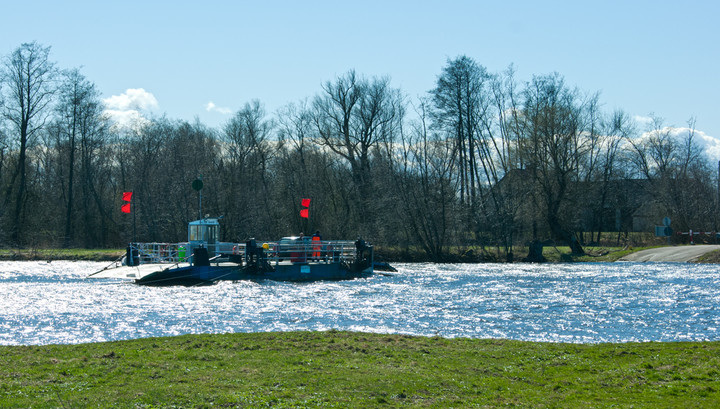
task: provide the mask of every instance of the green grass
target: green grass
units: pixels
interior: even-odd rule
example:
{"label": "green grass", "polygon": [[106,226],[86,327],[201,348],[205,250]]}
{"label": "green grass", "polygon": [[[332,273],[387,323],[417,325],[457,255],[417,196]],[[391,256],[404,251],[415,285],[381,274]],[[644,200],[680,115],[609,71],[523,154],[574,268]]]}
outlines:
{"label": "green grass", "polygon": [[[569,246],[557,246],[547,245],[543,247],[543,254],[548,262],[613,262],[624,256],[637,251],[658,247],[663,245],[649,243],[648,245],[628,247],[602,246],[588,246],[584,247],[586,254],[582,256],[572,255]],[[494,247],[462,247],[450,247],[445,257],[446,262],[470,263],[485,262],[505,262],[505,250]],[[378,246],[375,250],[376,260],[394,262],[428,262],[428,255],[418,247],[403,248]],[[514,262],[520,262],[528,253],[528,246],[513,246]]]}
{"label": "green grass", "polygon": [[[0,260],[64,260],[87,261],[113,261],[124,255],[124,250],[119,249],[0,249]],[[572,255],[569,246],[545,246],[542,251],[548,262],[613,262],[628,254],[642,250],[659,246],[647,246],[627,248],[620,247],[602,246],[585,247],[586,255],[580,256]],[[426,254],[417,248],[402,250],[391,247],[378,247],[376,251],[376,260],[394,262],[428,262]],[[484,251],[479,248],[465,249],[463,254],[455,254],[461,251],[456,248],[454,253],[448,255],[448,262],[478,262],[499,260],[504,262],[504,254],[496,254],[495,248],[486,247]],[[720,263],[720,251],[705,256],[698,261],[707,263]],[[527,247],[515,247],[513,251],[515,255],[515,262],[520,261],[527,253]]]}
{"label": "green grass", "polygon": [[[111,261],[116,260],[124,254],[124,250],[116,249],[0,249],[0,260],[56,260]],[[617,247],[586,247],[587,256],[572,256],[568,246],[544,246],[543,253],[549,262],[571,261],[586,262],[615,261],[624,255],[651,247],[639,247],[631,249],[625,249]],[[425,254],[416,249],[410,252],[400,252],[395,249],[387,249],[379,248],[377,260],[400,261],[426,261]],[[468,257],[454,256],[449,256],[452,261],[469,262],[482,260],[482,256],[477,260]],[[527,248],[517,247],[514,252],[518,261],[527,253]],[[474,250],[474,254],[483,254],[479,248]],[[491,254],[486,258],[491,259],[497,255]]]}
{"label": "green grass", "polygon": [[88,261],[110,261],[115,260],[124,254],[124,250],[116,249],[81,249],[77,248],[65,249],[49,249],[34,248],[30,249],[0,249],[0,260],[65,260]]}
{"label": "green grass", "polygon": [[[113,261],[124,255],[125,249],[87,249],[31,248],[29,249],[0,249],[0,260],[54,260],[97,261]],[[583,256],[572,255],[569,246],[544,246],[543,253],[548,262],[612,262],[632,252],[654,247],[660,247],[660,245],[634,247],[588,246],[584,248],[587,254]],[[505,255],[495,247],[476,247],[460,248],[452,247],[446,257],[446,262],[453,262],[468,263],[505,261]],[[389,246],[377,246],[375,256],[376,261],[401,262],[429,262],[427,254],[418,247],[401,248]],[[527,255],[528,248],[524,246],[517,246],[512,249],[517,263]],[[720,261],[720,257],[706,258],[704,262],[711,262]]]}
{"label": "green grass", "polygon": [[543,248],[543,254],[549,262],[613,262],[629,254],[639,251],[662,246],[632,247],[634,248],[610,247],[584,247],[586,255],[578,256],[571,254],[571,249],[567,246],[547,246]]}
{"label": "green grass", "polygon": [[720,401],[720,343],[640,343],[584,345],[491,340],[450,339],[330,331],[313,332],[198,335],[76,345],[24,346],[0,347],[0,407],[55,408],[111,407],[118,408],[222,408],[409,407],[448,408],[484,407],[585,408],[589,407],[650,408],[675,407],[714,408]]}
{"label": "green grass", "polygon": [[701,256],[697,261],[697,262],[702,263],[720,263],[720,250],[714,250],[716,251],[709,252]]}

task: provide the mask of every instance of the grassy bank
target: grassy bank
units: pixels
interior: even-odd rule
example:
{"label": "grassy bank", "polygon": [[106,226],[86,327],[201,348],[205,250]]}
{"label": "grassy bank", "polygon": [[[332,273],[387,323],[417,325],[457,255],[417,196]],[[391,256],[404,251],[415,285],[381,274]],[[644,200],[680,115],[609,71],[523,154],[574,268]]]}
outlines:
{"label": "grassy bank", "polygon": [[12,261],[25,260],[63,260],[86,261],[112,261],[118,259],[124,252],[124,250],[114,249],[51,249],[31,248],[29,249],[0,249],[0,260]]}
{"label": "grassy bank", "polygon": [[[86,261],[113,261],[125,254],[123,249],[37,249],[0,249],[0,260],[63,260]],[[582,256],[574,256],[568,246],[545,246],[542,253],[548,262],[613,262],[630,253],[658,246],[647,246],[630,248],[603,246],[585,247],[586,254]],[[471,248],[462,250],[456,249],[446,256],[445,262],[469,263],[488,262],[505,262],[504,254],[496,252],[494,248]],[[429,258],[425,252],[418,248],[376,247],[376,261],[399,262],[430,262]],[[720,250],[702,257],[698,262],[713,263],[720,263]],[[527,253],[527,248],[523,247],[514,248],[515,262],[519,262]]]}
{"label": "grassy bank", "polygon": [[[543,246],[543,255],[548,262],[613,262],[624,256],[634,252],[658,246],[645,246],[632,248],[604,246],[589,246],[584,248],[586,254],[582,256],[571,255],[571,249],[567,246]],[[493,262],[506,262],[504,251],[488,247],[478,248],[452,249],[444,256],[445,262],[464,263]],[[418,248],[409,248],[383,247],[376,247],[376,259],[391,262],[426,262],[430,261],[426,253]],[[514,262],[520,262],[528,253],[527,247],[515,247],[513,251],[514,255]]]}
{"label": "grassy bank", "polygon": [[662,343],[581,345],[519,342],[515,341],[431,338],[329,331],[325,332],[271,333],[185,336],[78,345],[0,347],[0,407],[64,408],[106,407],[135,408],[274,407],[278,408],[341,407],[543,407],[717,407],[720,397],[720,343]]}

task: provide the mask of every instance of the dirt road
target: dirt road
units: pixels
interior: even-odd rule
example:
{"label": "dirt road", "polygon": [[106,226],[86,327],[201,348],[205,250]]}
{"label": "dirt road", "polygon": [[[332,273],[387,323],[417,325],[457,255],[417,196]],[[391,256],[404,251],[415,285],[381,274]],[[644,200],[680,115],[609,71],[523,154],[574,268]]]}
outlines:
{"label": "dirt road", "polygon": [[639,251],[628,255],[619,259],[618,261],[649,262],[688,262],[703,255],[708,252],[720,249],[720,245],[695,245],[693,246],[686,246],[664,247]]}

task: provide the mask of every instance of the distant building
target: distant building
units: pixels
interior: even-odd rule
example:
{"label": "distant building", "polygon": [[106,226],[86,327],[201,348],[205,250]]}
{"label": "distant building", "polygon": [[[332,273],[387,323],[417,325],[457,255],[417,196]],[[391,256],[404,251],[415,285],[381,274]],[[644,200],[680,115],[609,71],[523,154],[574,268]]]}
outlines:
{"label": "distant building", "polygon": [[[561,213],[570,226],[577,232],[654,232],[654,226],[662,221],[663,209],[653,196],[650,182],[646,180],[628,179],[605,182],[576,182],[570,186],[563,203]],[[545,232],[549,232],[543,212],[543,205],[538,202],[540,196],[530,170],[525,169],[514,169],[507,173],[493,189],[497,195],[514,203],[513,207],[515,220],[513,224],[517,238],[524,240],[546,236]]]}

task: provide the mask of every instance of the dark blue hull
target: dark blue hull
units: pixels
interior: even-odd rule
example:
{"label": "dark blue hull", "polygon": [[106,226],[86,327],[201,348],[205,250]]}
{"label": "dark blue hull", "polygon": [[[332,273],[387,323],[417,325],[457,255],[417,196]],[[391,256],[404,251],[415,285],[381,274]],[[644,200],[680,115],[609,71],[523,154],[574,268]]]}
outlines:
{"label": "dark blue hull", "polygon": [[136,283],[146,285],[207,285],[222,280],[261,280],[296,281],[346,280],[370,276],[373,272],[372,267],[347,265],[343,263],[281,263],[272,265],[267,265],[263,268],[242,266],[232,263],[223,263],[206,266],[190,266],[170,268],[152,273],[136,280]]}

